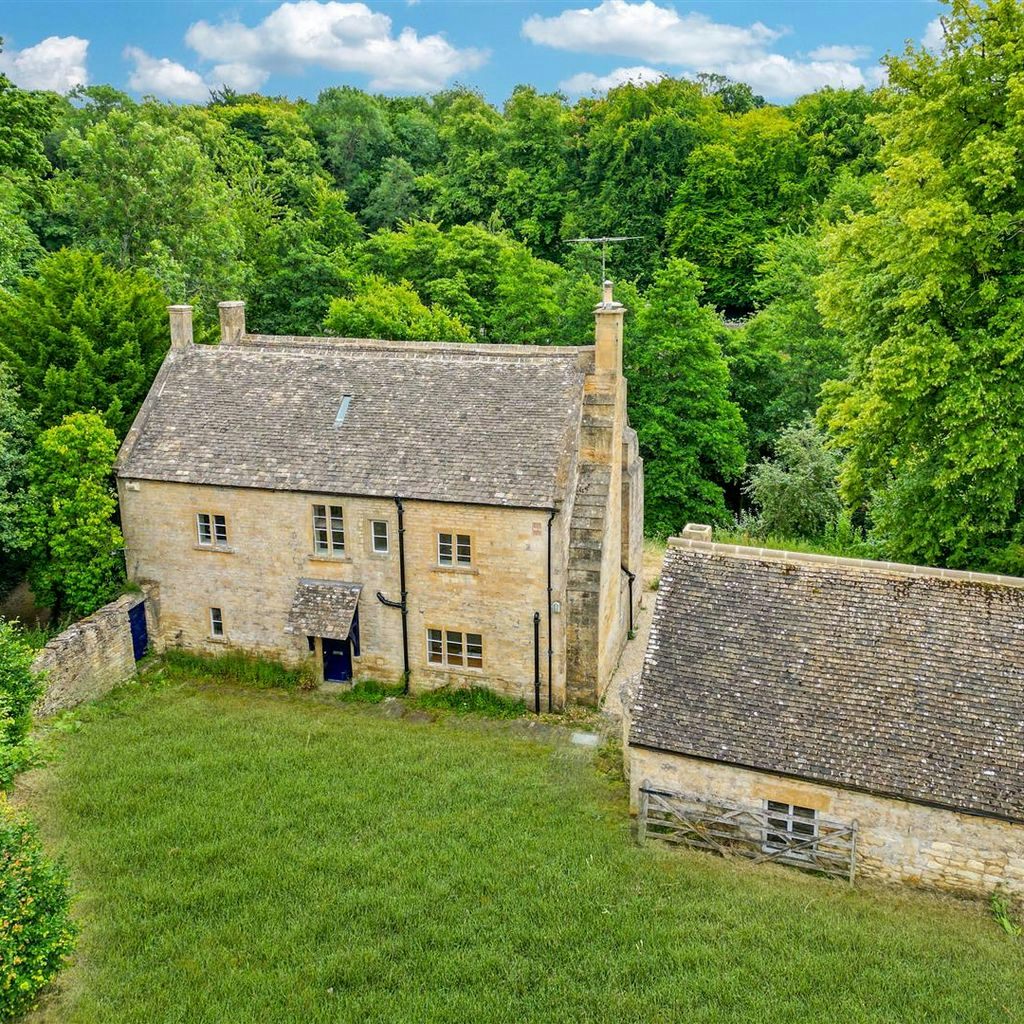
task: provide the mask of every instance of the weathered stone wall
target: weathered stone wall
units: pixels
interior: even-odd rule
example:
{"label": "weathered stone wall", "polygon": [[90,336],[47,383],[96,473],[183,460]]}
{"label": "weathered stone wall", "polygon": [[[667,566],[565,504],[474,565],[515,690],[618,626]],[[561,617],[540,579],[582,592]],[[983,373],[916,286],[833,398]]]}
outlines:
{"label": "weathered stone wall", "polygon": [[631,746],[628,751],[632,808],[638,809],[638,789],[645,780],[660,788],[699,799],[719,799],[742,806],[760,809],[768,799],[817,809],[823,817],[845,823],[858,822],[856,871],[858,876],[975,896],[988,896],[998,885],[1017,896],[1024,896],[1024,825],[812,783]]}
{"label": "weathered stone wall", "polygon": [[[128,612],[146,599],[141,593],[123,596],[74,624],[47,643],[34,661],[34,671],[46,673],[46,690],[34,709],[37,715],[46,716],[99,697],[134,675],[136,671]],[[146,623],[151,628],[153,624],[151,620]]]}
{"label": "weathered stone wall", "polygon": [[[396,602],[400,596],[397,514],[393,500],[179,484],[165,482],[120,480],[119,487],[130,577],[160,583],[160,643],[213,652],[231,647],[264,652],[294,664],[310,657],[306,637],[285,632],[292,600],[300,577],[362,583],[359,607],[361,653],[353,662],[354,677],[397,680],[402,672],[401,611],[380,604],[377,591]],[[413,691],[451,685],[483,684],[532,702],[534,666],[533,615],[541,613],[541,669],[546,695],[547,515],[545,511],[410,501],[404,503],[411,681]],[[442,628],[481,633],[484,647],[484,669],[440,669],[427,663],[426,628]],[[314,555],[312,504],[340,504],[344,511],[346,546],[344,557]],[[474,563],[468,570],[437,565],[437,532],[469,533]],[[195,513],[225,514],[229,540],[225,550],[197,545]],[[555,705],[564,701],[564,616],[553,616]],[[389,522],[390,550],[386,555],[372,552],[370,523],[375,519]],[[222,608],[225,632],[223,640],[210,637],[209,607]],[[555,600],[564,599],[564,577],[556,578]],[[553,550],[553,564],[557,567],[565,552]]]}

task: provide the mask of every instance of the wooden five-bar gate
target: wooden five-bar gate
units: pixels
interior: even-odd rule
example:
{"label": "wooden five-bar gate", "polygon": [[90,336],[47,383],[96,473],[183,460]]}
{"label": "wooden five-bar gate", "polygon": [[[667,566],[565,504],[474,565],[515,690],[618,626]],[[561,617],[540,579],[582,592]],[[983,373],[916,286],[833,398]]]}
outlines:
{"label": "wooden five-bar gate", "polygon": [[753,809],[720,802],[711,802],[653,788],[646,781],[639,790],[640,799],[638,838],[642,844],[649,837],[711,851],[727,856],[740,856],[759,862],[774,862],[853,881],[856,862],[857,822],[847,824],[814,817],[813,822],[776,809]]}

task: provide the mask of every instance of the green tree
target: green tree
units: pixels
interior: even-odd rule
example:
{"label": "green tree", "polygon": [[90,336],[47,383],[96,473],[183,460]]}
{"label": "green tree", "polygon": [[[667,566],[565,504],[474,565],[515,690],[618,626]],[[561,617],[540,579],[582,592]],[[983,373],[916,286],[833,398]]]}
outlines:
{"label": "green tree", "polygon": [[21,405],[19,392],[10,368],[0,361],[0,597],[6,594],[14,584],[18,582],[24,570],[24,559],[20,551],[19,511],[21,498],[25,485],[26,460],[35,425]]}
{"label": "green tree", "polygon": [[380,179],[369,196],[361,214],[362,221],[370,229],[391,228],[402,222],[412,221],[419,215],[423,207],[423,202],[418,190],[418,177],[410,164],[402,157],[390,156],[384,162]]}
{"label": "green tree", "polygon": [[119,438],[125,434],[154,377],[168,346],[167,299],[158,284],[144,271],[116,271],[95,254],[78,250],[63,250],[40,261],[34,277],[22,278],[0,305],[0,357],[12,367],[20,384],[22,403],[27,410],[38,410],[39,427],[52,426],[68,413],[90,409],[100,411]]}
{"label": "green tree", "polygon": [[723,484],[738,478],[744,467],[743,425],[738,408],[729,398],[729,372],[721,347],[722,326],[715,311],[698,303],[702,288],[695,266],[685,261],[672,259],[657,273],[651,286],[645,293],[624,347],[624,368],[629,386],[631,420],[638,433],[641,453],[645,461],[645,526],[651,534],[665,535],[678,530],[688,521],[723,523],[726,518]]}
{"label": "green tree", "polygon": [[796,124],[781,110],[773,107],[754,110],[722,121],[717,138],[693,150],[666,221],[668,251],[696,262],[707,285],[707,297],[719,308],[735,314],[752,310],[756,252],[771,230],[795,221],[805,214],[806,200],[803,182],[807,153]]}
{"label": "green tree", "polygon": [[885,170],[871,209],[835,226],[828,235],[820,299],[826,327],[845,333],[851,367],[845,380],[829,387],[822,417],[845,455],[840,488],[852,507],[868,504],[874,539],[896,558],[963,567],[985,565],[1024,573],[1024,334],[1024,234],[1019,185],[1024,169],[1024,7],[1012,0],[978,3],[956,0],[946,21],[946,44],[942,55],[912,48],[888,62],[890,82],[885,109],[873,120],[884,140],[880,158]]}
{"label": "green tree", "polygon": [[57,617],[69,616],[76,618],[87,615],[115,597],[123,580],[123,539],[114,519],[118,505],[110,483],[118,438],[96,413],[74,413],[38,436],[28,458],[26,491],[22,509],[22,541],[29,557],[29,581],[37,600],[52,607]]}
{"label": "green tree", "polygon": [[324,327],[333,334],[347,337],[431,341],[469,341],[471,337],[469,328],[441,306],[425,304],[407,281],[391,284],[376,276],[370,276],[359,281],[351,298],[336,298],[331,303]]}
{"label": "green tree", "polygon": [[23,768],[28,758],[26,744],[32,719],[32,706],[43,690],[42,680],[32,669],[35,652],[13,623],[0,619],[0,792],[9,790],[15,774]]}
{"label": "green tree", "polygon": [[820,238],[816,232],[782,232],[759,247],[758,278],[754,293],[763,307],[739,330],[730,331],[726,349],[732,377],[732,394],[742,411],[747,428],[749,459],[755,462],[770,451],[783,428],[817,411],[824,382],[845,375],[846,363],[841,334],[824,326],[817,308],[816,286],[821,271]]}
{"label": "green tree", "polygon": [[820,538],[836,520],[841,508],[837,479],[840,463],[838,455],[827,447],[828,435],[809,418],[783,429],[775,443],[776,458],[764,460],[751,469],[743,490],[757,506],[764,531],[768,534],[784,537]]}
{"label": "green tree", "polygon": [[237,293],[244,271],[239,259],[243,244],[242,228],[234,215],[232,194],[227,184],[182,117],[155,106],[137,110],[114,109],[101,121],[81,131],[71,131],[59,150],[67,168],[61,178],[62,203],[82,244],[105,255],[117,268],[148,269],[175,301],[198,300],[210,312],[218,299]]}

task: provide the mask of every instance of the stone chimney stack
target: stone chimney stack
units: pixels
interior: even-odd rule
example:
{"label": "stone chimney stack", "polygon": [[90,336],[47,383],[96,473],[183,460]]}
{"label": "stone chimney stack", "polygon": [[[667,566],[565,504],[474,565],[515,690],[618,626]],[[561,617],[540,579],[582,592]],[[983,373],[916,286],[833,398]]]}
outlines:
{"label": "stone chimney stack", "polygon": [[595,369],[599,372],[611,372],[621,376],[622,368],[622,350],[625,307],[612,299],[612,281],[606,280],[603,284],[603,300],[594,308],[595,322]]}
{"label": "stone chimney stack", "polygon": [[225,301],[218,304],[221,332],[221,345],[237,345],[241,343],[242,336],[246,333],[245,316],[245,303],[241,301]]}
{"label": "stone chimney stack", "polygon": [[193,343],[192,305],[172,305],[168,307],[170,327],[171,350],[180,351],[191,347]]}

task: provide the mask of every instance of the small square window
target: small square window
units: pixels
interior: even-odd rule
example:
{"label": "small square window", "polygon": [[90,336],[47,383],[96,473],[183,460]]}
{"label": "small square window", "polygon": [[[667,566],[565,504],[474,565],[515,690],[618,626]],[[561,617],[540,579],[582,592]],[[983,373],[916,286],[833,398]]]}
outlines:
{"label": "small square window", "polygon": [[[767,850],[787,850],[817,836],[817,811],[807,807],[768,800],[767,805],[767,824],[764,841]],[[794,852],[794,856],[799,856],[806,851],[801,847]]]}
{"label": "small square window", "polygon": [[205,513],[200,513],[196,515],[198,544],[203,545],[211,545],[213,541],[213,535],[210,515]]}
{"label": "small square window", "polygon": [[387,521],[373,521],[371,525],[372,535],[372,548],[375,553],[389,553],[389,525]]}
{"label": "small square window", "polygon": [[222,612],[219,607],[211,607],[209,611],[210,617],[210,624],[211,636],[216,637],[223,637],[224,633],[224,628]]}
{"label": "small square window", "polygon": [[438,533],[438,563],[441,565],[453,565],[453,535],[450,533]]}

